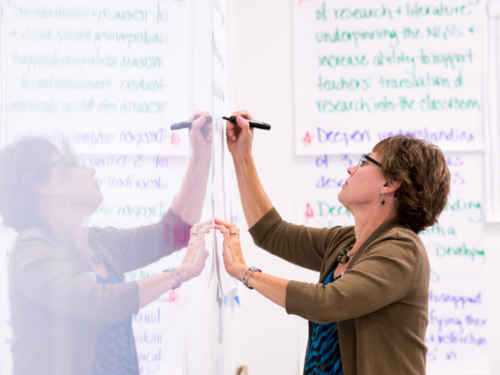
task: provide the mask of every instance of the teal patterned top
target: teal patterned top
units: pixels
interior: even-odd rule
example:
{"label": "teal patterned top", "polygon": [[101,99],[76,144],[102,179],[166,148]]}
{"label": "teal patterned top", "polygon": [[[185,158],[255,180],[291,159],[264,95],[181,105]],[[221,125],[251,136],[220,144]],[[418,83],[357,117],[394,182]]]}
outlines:
{"label": "teal patterned top", "polygon": [[[308,347],[306,353],[304,372],[305,375],[343,375],[340,353],[338,330],[336,322],[322,324],[309,321],[309,332]],[[334,267],[322,284],[326,285],[339,279],[333,277],[336,267]]]}

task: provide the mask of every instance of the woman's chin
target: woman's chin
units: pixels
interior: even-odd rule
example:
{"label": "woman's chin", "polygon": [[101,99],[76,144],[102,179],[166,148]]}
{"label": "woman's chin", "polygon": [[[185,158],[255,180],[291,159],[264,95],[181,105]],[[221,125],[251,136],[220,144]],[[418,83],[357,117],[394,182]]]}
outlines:
{"label": "woman's chin", "polygon": [[95,199],[88,203],[88,209],[92,214],[103,202],[103,197],[102,193],[99,192],[99,195],[95,197]]}
{"label": "woman's chin", "polygon": [[338,195],[337,198],[340,203],[344,205],[343,199],[344,193],[343,195],[344,190],[341,190]]}

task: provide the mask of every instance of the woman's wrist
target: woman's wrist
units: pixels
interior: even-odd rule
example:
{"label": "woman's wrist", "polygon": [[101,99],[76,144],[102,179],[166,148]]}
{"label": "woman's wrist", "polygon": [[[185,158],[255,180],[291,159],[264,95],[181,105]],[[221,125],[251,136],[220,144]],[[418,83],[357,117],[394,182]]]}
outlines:
{"label": "woman's wrist", "polygon": [[249,280],[252,275],[256,272],[260,272],[261,273],[262,271],[256,267],[252,266],[253,267],[249,267],[245,273],[242,279],[243,284],[249,289],[255,289],[249,284]]}
{"label": "woman's wrist", "polygon": [[193,153],[190,158],[190,164],[194,167],[205,167],[210,165],[211,163],[211,153],[203,154],[205,153],[197,154]]}
{"label": "woman's wrist", "polygon": [[237,176],[246,179],[249,175],[253,175],[253,171],[255,170],[255,165],[252,153],[247,153],[249,154],[234,156],[233,154],[233,162]]}
{"label": "woman's wrist", "polygon": [[249,267],[245,264],[239,264],[234,267],[233,266],[233,270],[230,275],[240,281],[242,281],[243,277],[245,273],[248,269]]}
{"label": "woman's wrist", "polygon": [[188,268],[181,264],[182,265],[177,266],[176,269],[177,271],[180,275],[184,283],[190,280],[193,276]]}
{"label": "woman's wrist", "polygon": [[238,166],[243,167],[249,164],[253,164],[253,155],[250,147],[249,149],[245,150],[235,150],[231,153],[233,161],[236,169]]}
{"label": "woman's wrist", "polygon": [[174,283],[171,289],[176,289],[180,287],[185,280],[183,278],[181,274],[178,269],[174,267],[167,268],[169,269],[164,270],[164,273],[170,274],[171,278],[172,278]]}

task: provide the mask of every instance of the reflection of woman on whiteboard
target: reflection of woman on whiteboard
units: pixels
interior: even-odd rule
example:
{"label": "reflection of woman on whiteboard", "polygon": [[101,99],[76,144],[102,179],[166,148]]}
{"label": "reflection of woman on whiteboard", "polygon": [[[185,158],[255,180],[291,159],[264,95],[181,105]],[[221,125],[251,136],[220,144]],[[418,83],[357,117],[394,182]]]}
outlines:
{"label": "reflection of woman on whiteboard", "polygon": [[426,251],[417,234],[426,227],[435,224],[447,201],[450,184],[450,176],[443,153],[435,145],[407,136],[397,136],[383,140],[367,155],[363,155],[358,165],[347,168],[349,176],[338,195],[339,200],[352,214],[355,220],[354,227],[315,228],[293,225],[282,220],[261,186],[251,154],[252,132],[246,119],[252,119],[247,111],[235,113],[237,124],[227,123],[227,142],[234,161],[244,213],[255,243],[270,252],[295,264],[320,272],[319,284],[313,284],[284,280],[261,272],[254,267],[248,267],[241,252],[238,230],[234,225],[217,220],[217,227],[224,235],[224,261],[228,273],[286,309],[287,313],[297,315],[309,320],[309,335],[304,374],[359,374],[363,375],[398,374],[425,374],[426,348],[424,341],[427,324],[430,268]]}
{"label": "reflection of woman on whiteboard", "polygon": [[[5,224],[20,232],[9,258],[9,293],[11,305],[11,321],[14,337],[13,347],[14,375],[139,374],[131,316],[167,291],[201,274],[207,255],[203,236],[208,230],[208,226],[193,224],[199,221],[207,184],[211,150],[211,132],[200,131],[208,114],[198,112],[190,133],[193,152],[181,189],[168,211],[158,223],[133,229],[97,228],[83,228],[84,220],[102,203],[102,194],[94,178],[95,169],[80,166],[68,155],[61,154],[53,144],[41,138],[26,138],[6,146],[0,153],[0,212]],[[143,267],[188,245],[187,254],[180,265],[161,274],[137,281],[124,282],[124,273]]]}

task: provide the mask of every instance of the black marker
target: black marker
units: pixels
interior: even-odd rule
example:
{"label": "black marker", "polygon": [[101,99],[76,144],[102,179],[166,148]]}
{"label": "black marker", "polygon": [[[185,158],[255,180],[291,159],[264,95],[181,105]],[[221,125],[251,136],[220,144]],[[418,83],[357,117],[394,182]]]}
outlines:
{"label": "black marker", "polygon": [[[253,120],[247,120],[249,123],[250,127],[266,130],[270,130],[271,129],[271,125],[266,123]],[[237,123],[236,118],[232,116],[230,117],[225,117],[223,116],[222,118],[230,122],[235,124]]]}
{"label": "black marker", "polygon": [[[198,116],[196,119],[186,121],[175,123],[170,126],[171,130],[177,130],[186,128],[190,129],[192,125],[193,122],[199,118]],[[207,117],[206,116],[205,123],[209,123],[212,122],[212,117]]]}

